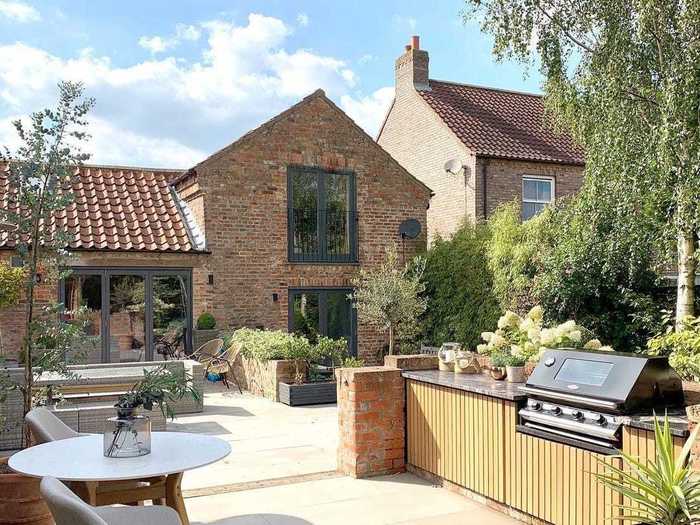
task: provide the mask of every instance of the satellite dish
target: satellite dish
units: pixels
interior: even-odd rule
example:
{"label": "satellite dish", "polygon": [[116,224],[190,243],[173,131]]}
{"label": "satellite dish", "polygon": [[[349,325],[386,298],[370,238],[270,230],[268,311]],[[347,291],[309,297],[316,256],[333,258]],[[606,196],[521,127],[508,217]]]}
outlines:
{"label": "satellite dish", "polygon": [[457,159],[452,159],[447,161],[444,165],[444,170],[448,173],[456,175],[460,173],[464,167],[463,163]]}
{"label": "satellite dish", "polygon": [[402,222],[399,227],[399,233],[402,238],[415,239],[421,232],[421,225],[419,221],[415,219],[407,219]]}

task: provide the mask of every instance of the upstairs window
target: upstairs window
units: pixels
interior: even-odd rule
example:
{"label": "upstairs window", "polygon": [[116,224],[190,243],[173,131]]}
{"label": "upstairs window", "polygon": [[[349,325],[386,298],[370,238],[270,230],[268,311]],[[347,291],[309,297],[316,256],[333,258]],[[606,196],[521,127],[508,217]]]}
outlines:
{"label": "upstairs window", "polygon": [[524,176],[522,184],[522,220],[528,220],[543,210],[545,206],[551,203],[554,197],[554,179],[550,177],[544,177]]}
{"label": "upstairs window", "polygon": [[288,240],[289,260],[295,262],[355,262],[357,258],[356,203],[355,176],[350,172],[327,172],[317,168],[305,167],[288,167]]}

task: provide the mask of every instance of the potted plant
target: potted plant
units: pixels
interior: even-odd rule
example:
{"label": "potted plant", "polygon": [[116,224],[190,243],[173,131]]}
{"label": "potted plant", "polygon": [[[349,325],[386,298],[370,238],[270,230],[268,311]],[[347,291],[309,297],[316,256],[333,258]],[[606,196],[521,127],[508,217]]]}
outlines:
{"label": "potted plant", "polygon": [[210,312],[204,312],[198,316],[195,326],[194,335],[194,349],[198,348],[210,340],[218,338],[221,332],[216,328],[217,322],[215,317]]}
{"label": "potted plant", "polygon": [[513,353],[508,353],[506,356],[506,373],[508,382],[520,383],[524,383],[527,378],[525,370],[525,366],[527,362],[527,359],[520,355]]}
{"label": "potted plant", "polygon": [[689,460],[691,451],[700,427],[696,426],[678,456],[674,456],[674,445],[668,418],[665,417],[661,426],[655,418],[654,427],[656,454],[655,461],[650,464],[640,462],[637,458],[623,452],[620,455],[625,465],[621,468],[608,464],[597,458],[605,467],[604,473],[595,475],[598,481],[625,498],[625,503],[616,506],[624,515],[626,522],[636,522],[641,524],[674,525],[689,525],[697,522],[700,515],[700,480],[696,477]]}
{"label": "potted plant", "polygon": [[507,373],[506,367],[508,363],[508,355],[506,352],[498,351],[491,354],[490,359],[491,365],[489,371],[492,378],[496,380],[505,380]]}
{"label": "potted plant", "polygon": [[[29,446],[31,438],[28,427],[23,421],[24,415],[31,410],[37,401],[34,383],[42,371],[66,371],[66,349],[60,345],[52,349],[41,349],[42,338],[53,337],[67,329],[69,324],[57,315],[61,305],[51,305],[42,312],[37,303],[37,290],[41,282],[43,286],[66,275],[60,269],[66,266],[70,236],[58,223],[55,228],[44,227],[55,213],[66,208],[72,200],[72,193],[63,191],[75,175],[77,167],[90,156],[80,152],[80,145],[88,137],[84,131],[87,114],[94,103],[93,99],[83,99],[83,85],[63,81],[59,86],[59,99],[56,109],[46,109],[32,114],[28,128],[19,120],[14,123],[20,142],[18,147],[1,158],[7,163],[8,206],[0,209],[0,221],[7,226],[8,235],[24,265],[23,302],[25,336],[21,347],[23,379],[5,388],[7,392],[20,393],[22,398],[22,446]],[[35,523],[51,523],[50,515],[39,494],[39,480],[4,471],[0,476],[0,506],[3,510],[3,516],[24,524]]]}
{"label": "potted plant", "polygon": [[144,455],[150,453],[150,420],[146,415],[136,413],[141,408],[150,412],[156,405],[167,418],[175,416],[169,403],[179,400],[188,395],[197,401],[200,397],[200,392],[192,386],[191,379],[184,371],[172,372],[164,364],[152,370],[144,369],[144,378],[133,386],[129,391],[119,397],[115,405],[117,416],[109,419],[110,423],[104,433],[104,455],[108,457],[131,457]]}
{"label": "potted plant", "polygon": [[337,399],[337,390],[334,371],[337,366],[357,365],[359,360],[348,361],[347,354],[347,343],[345,339],[334,339],[322,336],[317,337],[316,344],[310,344],[306,338],[296,336],[289,349],[288,358],[294,360],[295,374],[293,383],[279,382],[279,399],[283,403],[294,406],[336,403]]}

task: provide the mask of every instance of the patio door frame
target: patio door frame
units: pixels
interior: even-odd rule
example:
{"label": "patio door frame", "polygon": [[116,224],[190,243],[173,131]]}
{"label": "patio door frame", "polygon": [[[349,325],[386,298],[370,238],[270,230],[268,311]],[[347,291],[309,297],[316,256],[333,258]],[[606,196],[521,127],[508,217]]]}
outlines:
{"label": "patio door frame", "polygon": [[[294,295],[302,293],[319,293],[319,335],[325,335],[327,328],[327,292],[345,292],[349,294],[353,293],[353,288],[349,287],[296,287],[288,289],[288,330],[291,334],[294,328]],[[348,349],[349,355],[357,357],[357,312],[350,301],[350,337],[348,341]]]}
{"label": "patio door frame", "polygon": [[[110,277],[114,275],[131,275],[144,277],[144,331],[145,361],[153,361],[154,354],[153,333],[153,278],[157,276],[185,276],[186,310],[184,346],[186,355],[192,352],[192,331],[193,327],[192,312],[193,307],[192,286],[192,268],[174,268],[96,267],[72,267],[70,275],[101,275],[101,363],[111,363],[110,342]],[[65,305],[65,280],[61,279],[59,283],[58,297],[60,302]]]}

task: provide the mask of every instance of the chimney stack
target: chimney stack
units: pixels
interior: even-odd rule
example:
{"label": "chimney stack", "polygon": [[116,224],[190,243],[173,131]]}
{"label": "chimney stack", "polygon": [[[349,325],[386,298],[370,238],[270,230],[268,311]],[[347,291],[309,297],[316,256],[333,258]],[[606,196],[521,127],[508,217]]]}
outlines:
{"label": "chimney stack", "polygon": [[409,89],[422,90],[429,90],[429,59],[427,51],[420,50],[420,40],[419,36],[415,35],[411,37],[410,43],[405,46],[405,52],[396,60],[395,67],[395,74],[396,92],[397,96]]}

